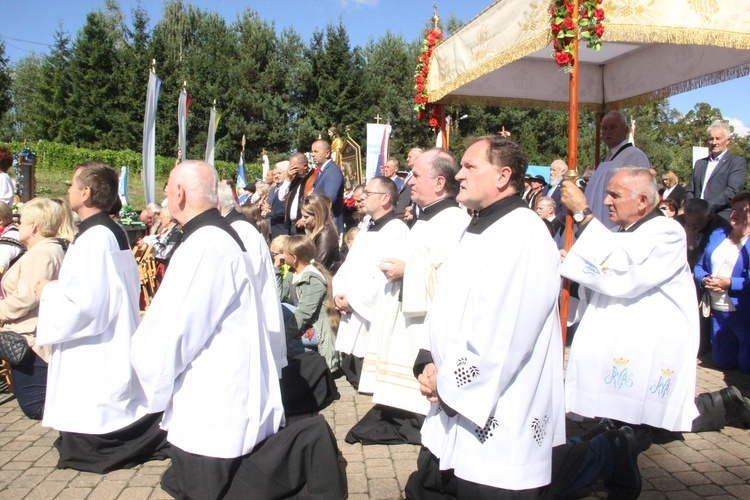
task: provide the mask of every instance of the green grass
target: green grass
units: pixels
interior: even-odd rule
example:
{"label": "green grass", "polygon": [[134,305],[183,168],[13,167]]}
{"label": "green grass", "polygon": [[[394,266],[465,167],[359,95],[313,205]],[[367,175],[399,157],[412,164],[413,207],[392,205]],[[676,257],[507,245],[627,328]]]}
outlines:
{"label": "green grass", "polygon": [[[67,192],[72,179],[72,174],[54,171],[44,171],[37,168],[36,175],[37,182],[36,191],[37,196],[68,198]],[[139,211],[146,207],[143,184],[139,175],[130,175],[128,181],[128,200],[130,205],[134,210]],[[167,180],[167,177],[156,177],[155,190],[156,202],[160,204],[163,199],[163,187]]]}

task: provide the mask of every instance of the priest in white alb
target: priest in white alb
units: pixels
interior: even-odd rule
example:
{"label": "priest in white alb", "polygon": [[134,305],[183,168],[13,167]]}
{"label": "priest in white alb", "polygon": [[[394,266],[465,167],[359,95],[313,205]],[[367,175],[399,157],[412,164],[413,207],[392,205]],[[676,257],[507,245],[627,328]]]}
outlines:
{"label": "priest in white alb", "polygon": [[422,444],[417,471],[410,476],[406,486],[406,498],[510,498],[535,498],[551,482],[552,447],[565,442],[563,395],[562,391],[563,355],[558,312],[559,254],[542,220],[519,197],[528,163],[525,153],[515,142],[497,135],[476,138],[465,151],[456,180],[461,184],[457,200],[475,213],[454,252],[446,259],[427,320],[430,345],[430,359],[422,355],[415,365],[422,392],[432,404],[422,427]]}
{"label": "priest in white alb", "polygon": [[159,427],[161,413],[149,414],[146,397],[134,374],[130,363],[131,337],[139,322],[139,273],[124,231],[107,215],[118,196],[118,173],[109,166],[98,162],[87,162],[77,166],[68,192],[71,207],[81,218],[78,235],[68,249],[56,282],[38,282],[36,289],[41,296],[36,338],[37,344],[51,346],[45,409],[42,425],[61,431],[55,443],[60,455],[58,467],[101,473],[133,466],[154,457],[165,458],[162,452],[166,444],[166,435]]}

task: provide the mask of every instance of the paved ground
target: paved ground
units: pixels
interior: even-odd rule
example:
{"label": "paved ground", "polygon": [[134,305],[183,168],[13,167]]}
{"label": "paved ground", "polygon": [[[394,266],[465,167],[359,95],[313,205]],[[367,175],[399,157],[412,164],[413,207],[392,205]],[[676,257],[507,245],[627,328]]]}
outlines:
{"label": "paved ground", "polygon": [[[159,487],[159,479],[169,462],[151,462],[132,469],[113,472],[104,476],[55,468],[57,453],[53,447],[55,433],[24,417],[14,399],[7,400],[0,405],[0,499],[166,499],[171,498]],[[638,458],[644,480],[642,498],[731,498],[750,499],[750,432],[739,427],[728,427],[720,432],[677,435],[671,438],[662,437]],[[341,378],[338,382],[341,398],[322,412],[335,432],[341,450],[340,467],[346,471],[350,498],[400,499],[409,474],[415,469],[418,448],[410,445],[382,446],[348,445],[343,440],[350,427],[372,407],[369,397],[359,395]],[[750,377],[734,373],[723,374],[704,363],[698,366],[698,392],[715,390],[736,384],[746,395],[750,395]],[[585,494],[590,498],[606,497],[606,493],[601,483]],[[578,434],[582,428],[572,423],[568,429],[571,434]]]}

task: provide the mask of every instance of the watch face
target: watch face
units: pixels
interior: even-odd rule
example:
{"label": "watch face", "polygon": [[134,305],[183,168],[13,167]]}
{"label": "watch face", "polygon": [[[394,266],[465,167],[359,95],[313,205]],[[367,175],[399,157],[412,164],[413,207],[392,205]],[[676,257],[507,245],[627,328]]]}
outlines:
{"label": "watch face", "polygon": [[573,215],[573,218],[576,223],[581,222],[585,217],[583,213],[579,212]]}

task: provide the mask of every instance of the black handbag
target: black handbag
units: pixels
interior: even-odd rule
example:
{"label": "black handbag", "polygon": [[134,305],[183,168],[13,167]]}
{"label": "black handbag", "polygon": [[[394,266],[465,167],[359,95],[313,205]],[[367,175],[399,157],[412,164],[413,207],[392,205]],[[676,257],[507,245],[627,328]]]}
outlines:
{"label": "black handbag", "polygon": [[31,350],[25,339],[20,334],[9,331],[2,331],[0,334],[0,358],[9,362],[13,367],[23,363],[27,359],[30,354]]}

